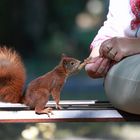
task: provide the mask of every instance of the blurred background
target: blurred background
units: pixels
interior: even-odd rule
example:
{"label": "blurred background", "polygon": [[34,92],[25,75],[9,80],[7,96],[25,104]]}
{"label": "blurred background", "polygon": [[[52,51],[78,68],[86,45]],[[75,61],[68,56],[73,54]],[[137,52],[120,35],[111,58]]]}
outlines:
{"label": "blurred background", "polygon": [[[26,85],[33,79],[41,75],[50,70],[59,63],[62,53],[63,53],[76,58],[82,60],[88,56],[90,52],[89,47],[91,42],[106,18],[106,15],[108,11],[108,0],[10,0],[0,0],[0,44],[9,46],[15,48],[21,55],[27,70],[27,80]],[[28,139],[35,140],[88,140],[92,139],[97,140],[106,140],[111,139],[115,140],[126,139],[139,139],[140,137],[139,132],[140,128],[138,123],[67,123],[46,123],[42,124],[39,123],[35,124],[0,124],[0,139],[7,140],[24,140]],[[73,76],[68,79],[61,94],[61,100],[107,100],[103,87],[103,79],[94,79],[89,78],[83,69],[79,74]]]}

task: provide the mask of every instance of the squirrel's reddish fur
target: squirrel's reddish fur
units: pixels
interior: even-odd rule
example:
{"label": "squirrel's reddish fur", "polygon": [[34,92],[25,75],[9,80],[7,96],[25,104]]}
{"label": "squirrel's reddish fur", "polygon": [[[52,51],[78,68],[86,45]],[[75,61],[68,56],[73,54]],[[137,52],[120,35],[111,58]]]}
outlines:
{"label": "squirrel's reddish fur", "polygon": [[75,72],[80,64],[80,61],[76,59],[69,57],[63,55],[60,62],[54,69],[39,77],[30,82],[30,83],[27,88],[24,100],[24,104],[25,104],[31,107],[29,108],[34,108],[36,113],[38,114],[42,114],[46,113],[47,114],[51,112],[51,109],[49,108],[45,108],[45,106],[49,99],[49,97],[51,94],[56,103],[56,107],[57,109],[61,109],[61,106],[59,105],[60,95],[61,90],[68,76]]}
{"label": "squirrel's reddish fur", "polygon": [[24,99],[24,104],[25,104],[31,108],[34,109],[37,114],[47,114],[51,113],[52,109],[48,107],[47,109],[46,106],[46,105],[49,99],[49,97],[51,94],[53,98],[56,103],[56,108],[58,109],[62,109],[62,108],[59,103],[61,90],[63,87],[65,83],[67,78],[72,74],[81,70],[90,60],[90,58],[88,58],[82,63],[77,59],[70,57],[64,55],[63,54],[60,62],[55,68],[43,75],[37,78],[30,82],[27,88],[26,93]]}
{"label": "squirrel's reddish fur", "polygon": [[8,102],[15,103],[21,102],[23,87],[25,82],[26,74],[25,69],[20,56],[16,51],[6,47],[0,47],[0,101],[4,102]]}

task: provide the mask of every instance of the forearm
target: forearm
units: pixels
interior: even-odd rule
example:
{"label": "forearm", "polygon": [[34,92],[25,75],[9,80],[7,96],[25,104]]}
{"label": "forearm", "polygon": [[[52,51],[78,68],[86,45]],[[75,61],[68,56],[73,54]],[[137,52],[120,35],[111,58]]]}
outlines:
{"label": "forearm", "polygon": [[140,38],[129,38],[130,44],[133,46],[140,48]]}
{"label": "forearm", "polygon": [[130,51],[135,49],[135,50],[139,51],[140,49],[140,38],[132,38],[122,37],[118,37],[117,41],[118,39],[118,44],[123,48],[125,49],[126,47],[130,48]]}

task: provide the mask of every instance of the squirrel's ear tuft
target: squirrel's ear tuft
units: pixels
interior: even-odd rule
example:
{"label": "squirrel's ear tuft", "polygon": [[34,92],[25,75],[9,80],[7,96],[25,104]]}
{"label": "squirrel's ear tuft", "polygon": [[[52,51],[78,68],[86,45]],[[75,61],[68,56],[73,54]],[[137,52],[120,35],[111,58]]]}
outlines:
{"label": "squirrel's ear tuft", "polygon": [[66,55],[64,52],[61,56],[62,58],[67,56]]}

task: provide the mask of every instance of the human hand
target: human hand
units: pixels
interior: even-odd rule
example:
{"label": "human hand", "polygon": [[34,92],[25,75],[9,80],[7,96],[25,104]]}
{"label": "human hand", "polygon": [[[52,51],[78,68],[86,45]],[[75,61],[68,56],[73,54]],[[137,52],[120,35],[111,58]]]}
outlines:
{"label": "human hand", "polygon": [[108,58],[112,60],[119,61],[123,58],[127,56],[135,54],[140,52],[140,48],[139,46],[140,40],[138,39],[129,38],[119,37],[114,37],[112,38],[107,40],[102,43],[99,50],[100,55]]}
{"label": "human hand", "polygon": [[122,47],[120,42],[118,38],[117,37],[113,37],[113,38],[106,40],[102,43],[100,47],[99,52],[101,56],[104,56],[108,58],[116,61],[120,61],[124,56],[123,49],[124,46]]}
{"label": "human hand", "polygon": [[105,76],[109,69],[110,68],[111,60],[110,60],[107,58],[105,58],[97,56],[97,57],[92,58],[90,62],[90,63],[85,66],[85,69],[90,77],[95,78],[100,78]]}

